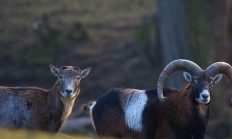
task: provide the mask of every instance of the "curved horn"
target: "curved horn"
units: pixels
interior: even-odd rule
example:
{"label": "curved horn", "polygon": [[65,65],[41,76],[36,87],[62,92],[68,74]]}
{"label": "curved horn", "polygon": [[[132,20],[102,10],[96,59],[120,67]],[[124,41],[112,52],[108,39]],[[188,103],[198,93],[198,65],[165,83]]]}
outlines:
{"label": "curved horn", "polygon": [[230,80],[232,84],[232,66],[229,64],[225,62],[218,62],[211,64],[205,71],[206,73],[212,77],[213,77],[217,74],[222,73],[226,74],[229,79],[230,79]]}
{"label": "curved horn", "polygon": [[202,70],[197,64],[189,60],[181,59],[177,59],[179,60],[175,60],[169,63],[163,70],[159,77],[157,86],[157,90],[159,99],[161,102],[165,102],[166,97],[163,96],[163,91],[165,79],[169,77],[169,75],[170,75],[177,70],[184,70],[189,72],[193,75],[197,75],[197,76],[201,74]]}

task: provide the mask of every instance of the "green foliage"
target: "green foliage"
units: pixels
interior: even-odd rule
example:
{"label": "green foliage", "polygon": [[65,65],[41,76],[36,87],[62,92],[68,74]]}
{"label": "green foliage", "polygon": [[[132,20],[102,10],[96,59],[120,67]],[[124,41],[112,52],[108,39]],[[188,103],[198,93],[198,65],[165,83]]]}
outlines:
{"label": "green foliage", "polygon": [[149,60],[152,64],[162,64],[159,62],[161,62],[159,58],[160,57],[160,53],[158,44],[157,28],[157,21],[155,13],[150,15],[144,15],[142,19],[142,23],[140,27],[137,32],[137,38],[142,48],[141,48],[145,53]]}
{"label": "green foliage", "polygon": [[69,39],[73,39],[83,41],[85,41],[89,39],[89,36],[86,30],[86,29],[82,23],[78,22],[77,22],[73,24],[71,28],[67,33],[66,38]]}
{"label": "green foliage", "polygon": [[140,42],[145,45],[145,44],[150,42],[151,41],[155,39],[155,36],[153,34],[157,33],[156,32],[155,24],[156,26],[155,17],[153,16],[143,16],[142,21],[141,27],[139,29],[137,33],[137,37]]}

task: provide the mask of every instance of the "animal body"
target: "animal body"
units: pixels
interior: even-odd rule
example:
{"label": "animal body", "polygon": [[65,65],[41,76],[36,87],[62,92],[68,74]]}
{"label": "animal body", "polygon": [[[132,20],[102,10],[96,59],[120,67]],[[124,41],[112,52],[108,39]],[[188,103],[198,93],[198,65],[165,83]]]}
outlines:
{"label": "animal body", "polygon": [[[158,89],[146,90],[123,88],[112,89],[99,98],[96,102],[92,102],[84,107],[85,109],[89,109],[93,125],[99,137],[108,136],[127,138],[141,138],[170,139],[174,138],[179,139],[202,139],[204,136],[209,116],[209,106],[211,98],[212,88],[214,84],[219,82],[222,77],[220,73],[224,73],[232,80],[231,67],[229,64],[222,62],[218,62],[211,65],[205,70],[203,70],[196,64],[188,60],[179,59],[171,62],[165,67],[158,80]],[[185,80],[189,83],[182,89],[164,88],[164,82],[166,78],[176,70],[183,70],[188,71],[183,73]],[[166,101],[163,94],[167,97]]]}
{"label": "animal body", "polygon": [[80,92],[80,80],[88,75],[90,71],[90,68],[82,70],[71,66],[64,66],[60,68],[50,65],[50,69],[53,74],[59,78],[50,90],[34,87],[8,87],[0,86],[0,127],[5,128],[16,129],[27,128],[25,129],[41,130],[53,132],[57,132],[61,126],[63,122],[67,119],[71,112],[76,98]]}

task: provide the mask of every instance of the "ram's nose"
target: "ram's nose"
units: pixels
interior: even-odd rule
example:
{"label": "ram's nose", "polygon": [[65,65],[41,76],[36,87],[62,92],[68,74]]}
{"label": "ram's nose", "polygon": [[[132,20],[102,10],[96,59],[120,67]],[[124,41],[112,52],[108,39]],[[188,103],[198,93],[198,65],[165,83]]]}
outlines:
{"label": "ram's nose", "polygon": [[207,99],[209,98],[209,94],[202,94],[202,98]]}

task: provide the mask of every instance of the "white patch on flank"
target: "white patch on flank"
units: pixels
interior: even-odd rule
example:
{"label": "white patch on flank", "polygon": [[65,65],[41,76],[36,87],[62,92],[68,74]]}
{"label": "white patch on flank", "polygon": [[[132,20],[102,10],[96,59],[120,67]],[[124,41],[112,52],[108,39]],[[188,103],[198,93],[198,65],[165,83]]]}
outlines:
{"label": "white patch on flank", "polygon": [[[146,90],[138,90],[132,89],[134,90],[130,90],[129,93],[125,93],[124,95],[126,95],[124,99],[124,104],[123,108],[125,113],[125,121],[127,126],[131,129],[135,131],[141,132],[143,130],[142,119],[142,115],[146,104],[148,99],[146,94],[145,91]],[[135,93],[132,93],[133,92]]]}
{"label": "white patch on flank", "polygon": [[[210,101],[210,94],[208,90],[206,89],[205,89],[200,93],[199,98],[196,98],[196,101],[203,104],[208,104]],[[209,97],[207,99],[203,98],[203,95],[208,95]]]}
{"label": "white patch on flank", "polygon": [[96,131],[96,129],[93,119],[92,111],[96,103],[97,102],[93,102],[89,108],[90,116],[92,124],[94,130]]}

